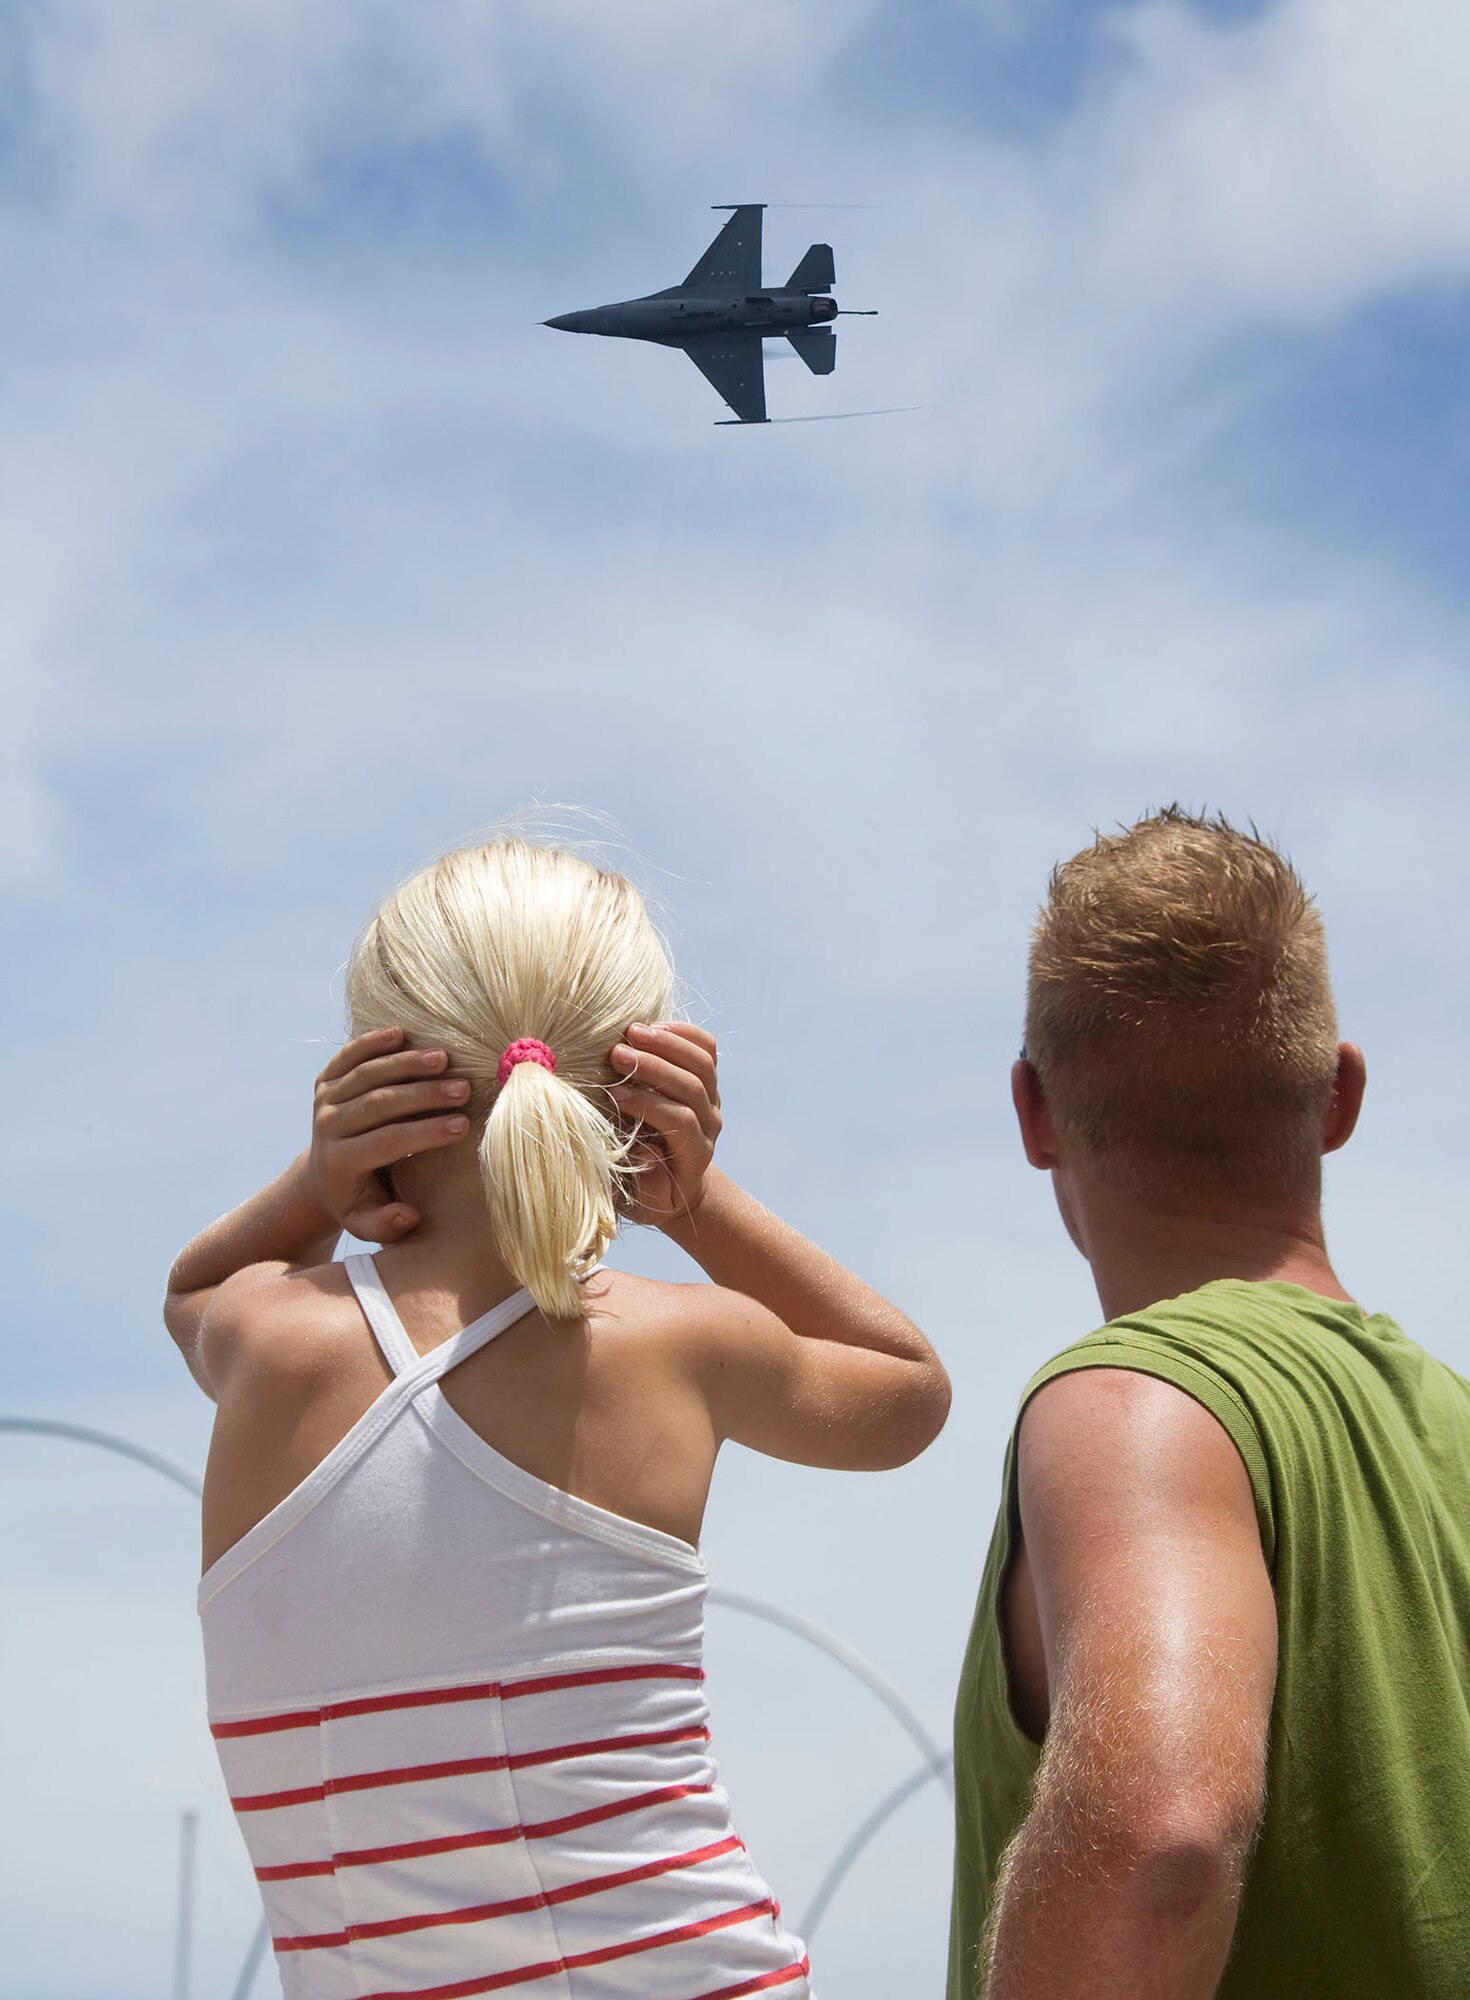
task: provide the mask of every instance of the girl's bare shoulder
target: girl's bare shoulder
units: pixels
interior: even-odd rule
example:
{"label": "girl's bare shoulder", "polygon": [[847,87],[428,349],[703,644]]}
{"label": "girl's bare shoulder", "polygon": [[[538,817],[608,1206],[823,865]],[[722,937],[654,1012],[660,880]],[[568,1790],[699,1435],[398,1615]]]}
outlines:
{"label": "girl's bare shoulder", "polygon": [[253,1374],[265,1373],[302,1378],[338,1368],[344,1360],[372,1360],[373,1346],[343,1266],[336,1262],[307,1267],[268,1262],[245,1266],[221,1284],[210,1303],[202,1333],[211,1372],[221,1381],[244,1362]]}
{"label": "girl's bare shoulder", "polygon": [[700,1360],[720,1351],[734,1341],[759,1339],[771,1329],[784,1330],[773,1314],[741,1293],[707,1282],[674,1282],[647,1278],[623,1271],[603,1269],[588,1280],[588,1322],[596,1335],[624,1341],[643,1341],[651,1347]]}

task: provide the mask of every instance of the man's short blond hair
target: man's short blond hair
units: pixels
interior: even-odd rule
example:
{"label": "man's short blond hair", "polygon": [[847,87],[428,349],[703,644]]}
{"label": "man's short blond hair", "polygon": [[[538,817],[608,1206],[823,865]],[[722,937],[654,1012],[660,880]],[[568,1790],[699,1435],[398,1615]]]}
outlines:
{"label": "man's short blond hair", "polygon": [[1221,816],[1195,817],[1172,805],[1094,843],[1055,869],[1032,937],[1025,1044],[1060,1136],[1132,1188],[1232,1194],[1307,1192],[1319,1184],[1322,1124],[1336,1072],[1337,1028],[1321,917],[1290,861],[1252,831],[1242,833]]}

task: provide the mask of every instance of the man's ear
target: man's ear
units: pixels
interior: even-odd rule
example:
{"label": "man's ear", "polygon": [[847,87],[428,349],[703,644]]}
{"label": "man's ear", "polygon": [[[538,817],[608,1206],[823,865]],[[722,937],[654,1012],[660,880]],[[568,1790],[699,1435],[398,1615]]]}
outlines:
{"label": "man's ear", "polygon": [[1357,1124],[1366,1085],[1366,1064],[1361,1049],[1350,1042],[1339,1043],[1337,1054],[1337,1069],[1331,1097],[1324,1120],[1322,1148],[1324,1154],[1334,1152],[1347,1143]]}
{"label": "man's ear", "polygon": [[1014,1063],[1011,1073],[1011,1091],[1026,1156],[1031,1166],[1048,1171],[1057,1164],[1057,1143],[1053,1122],[1043,1094],[1039,1077],[1034,1064],[1023,1056]]}

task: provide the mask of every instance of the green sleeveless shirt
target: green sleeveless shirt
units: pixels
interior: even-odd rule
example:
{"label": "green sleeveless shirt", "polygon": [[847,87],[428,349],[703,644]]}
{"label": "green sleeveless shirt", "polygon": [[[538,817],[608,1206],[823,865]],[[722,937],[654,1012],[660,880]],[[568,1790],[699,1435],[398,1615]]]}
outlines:
{"label": "green sleeveless shirt", "polygon": [[[1111,1323],[1055,1358],[1030,1381],[1021,1404],[1055,1376],[1096,1365],[1137,1370],[1173,1383],[1210,1410],[1232,1438],[1248,1471],[1279,1618],[1279,1661],[1270,1735],[1267,1801],[1220,2000],[1466,2000],[1470,1993],[1470,1385],[1409,1341],[1392,1321],[1291,1285],[1225,1280]],[[958,1695],[956,1723],[956,1865],[948,2000],[975,2000],[979,1949],[1002,1851],[1026,1815],[1039,1752],[1011,1715],[997,1601],[1018,1523],[1014,1431],[1005,1464],[1004,1489]]]}

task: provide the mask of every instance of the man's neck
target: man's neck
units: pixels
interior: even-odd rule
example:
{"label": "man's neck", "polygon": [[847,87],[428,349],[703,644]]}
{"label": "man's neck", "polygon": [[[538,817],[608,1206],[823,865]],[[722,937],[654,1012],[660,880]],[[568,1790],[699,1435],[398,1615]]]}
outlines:
{"label": "man's neck", "polygon": [[1339,1301],[1352,1301],[1331,1267],[1315,1207],[1254,1217],[1218,1209],[1166,1210],[1106,1195],[1088,1203],[1084,1244],[1105,1317],[1111,1320],[1220,1279],[1290,1283]]}

